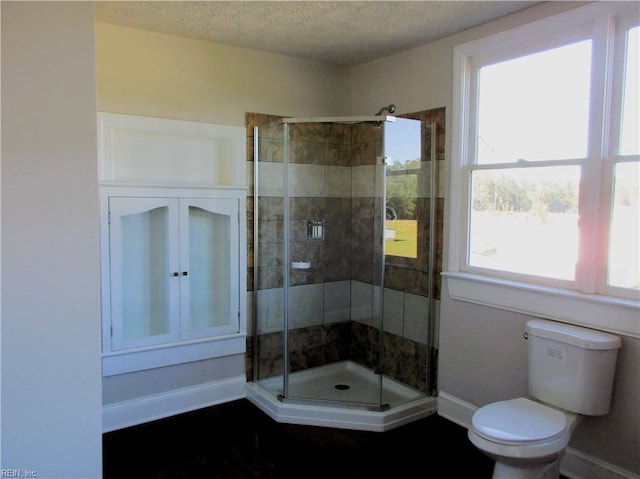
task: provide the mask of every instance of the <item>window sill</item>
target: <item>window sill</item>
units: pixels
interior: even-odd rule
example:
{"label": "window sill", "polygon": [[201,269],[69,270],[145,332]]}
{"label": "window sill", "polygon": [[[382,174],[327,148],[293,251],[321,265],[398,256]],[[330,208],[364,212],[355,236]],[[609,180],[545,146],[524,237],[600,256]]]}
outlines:
{"label": "window sill", "polygon": [[165,344],[132,350],[117,351],[103,354],[102,359],[103,376],[110,376],[137,371],[226,356],[246,353],[246,333],[238,333],[232,335],[188,342]]}
{"label": "window sill", "polygon": [[640,338],[640,303],[630,300],[599,295],[590,295],[577,292],[460,272],[443,272],[442,274],[446,279],[450,297],[454,299],[574,324],[632,337]]}

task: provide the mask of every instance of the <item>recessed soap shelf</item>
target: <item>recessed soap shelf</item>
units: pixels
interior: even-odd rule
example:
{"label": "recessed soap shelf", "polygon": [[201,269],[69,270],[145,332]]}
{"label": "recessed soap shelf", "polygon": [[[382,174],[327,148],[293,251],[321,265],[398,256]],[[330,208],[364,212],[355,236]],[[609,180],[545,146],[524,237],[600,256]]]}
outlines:
{"label": "recessed soap shelf", "polygon": [[309,269],[310,267],[310,262],[297,262],[295,261],[291,263],[291,268],[294,269]]}

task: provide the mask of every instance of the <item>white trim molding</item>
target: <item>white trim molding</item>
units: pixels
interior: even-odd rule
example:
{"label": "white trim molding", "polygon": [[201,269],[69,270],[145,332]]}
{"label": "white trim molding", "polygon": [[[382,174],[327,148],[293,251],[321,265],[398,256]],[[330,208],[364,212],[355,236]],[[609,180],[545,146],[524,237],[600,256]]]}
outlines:
{"label": "white trim molding", "polygon": [[103,425],[103,432],[108,432],[183,413],[202,408],[240,399],[245,397],[246,376],[242,375],[226,379],[156,394],[118,403],[103,405],[102,411]]}
{"label": "white trim molding", "polygon": [[450,297],[454,299],[578,325],[632,337],[640,338],[640,303],[630,300],[599,295],[585,294],[562,289],[461,272],[443,272]]}
{"label": "white trim molding", "polygon": [[225,336],[209,338],[185,342],[131,350],[126,350],[103,354],[102,363],[104,377],[184,363],[246,353],[246,333],[243,332]]}

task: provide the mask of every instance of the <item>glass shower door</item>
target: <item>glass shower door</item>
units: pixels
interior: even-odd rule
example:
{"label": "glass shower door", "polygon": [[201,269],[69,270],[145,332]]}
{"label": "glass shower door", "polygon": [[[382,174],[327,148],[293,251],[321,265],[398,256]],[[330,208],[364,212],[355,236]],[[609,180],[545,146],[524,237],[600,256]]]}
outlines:
{"label": "glass shower door", "polygon": [[381,291],[383,268],[382,242],[384,174],[381,122],[285,121],[285,167],[287,207],[284,238],[286,249],[285,284],[288,284],[286,326],[287,374],[285,380],[286,398],[291,399],[378,409],[381,405],[380,351],[382,346]]}

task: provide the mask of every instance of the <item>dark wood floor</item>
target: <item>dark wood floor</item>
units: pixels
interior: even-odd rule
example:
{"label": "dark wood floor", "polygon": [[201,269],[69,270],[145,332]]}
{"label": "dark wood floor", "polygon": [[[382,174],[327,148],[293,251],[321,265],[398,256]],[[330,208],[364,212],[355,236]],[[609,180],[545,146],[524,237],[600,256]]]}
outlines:
{"label": "dark wood floor", "polygon": [[195,479],[293,478],[305,479],[440,478],[491,478],[492,462],[469,443],[465,429],[437,415],[382,433],[293,425],[277,423],[249,402],[243,399],[104,434],[103,439],[103,479],[137,478],[162,479],[176,478]]}

